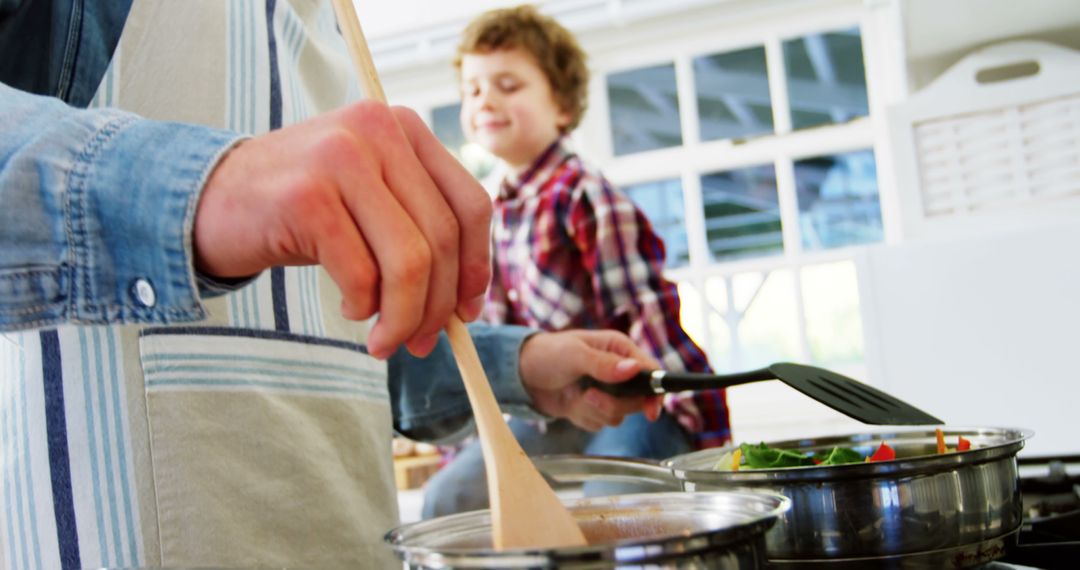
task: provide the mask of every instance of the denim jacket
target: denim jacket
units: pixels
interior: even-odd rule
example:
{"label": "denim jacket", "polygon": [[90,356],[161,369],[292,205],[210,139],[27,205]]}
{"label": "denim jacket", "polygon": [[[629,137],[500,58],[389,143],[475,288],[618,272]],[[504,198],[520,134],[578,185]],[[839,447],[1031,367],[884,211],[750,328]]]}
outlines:
{"label": "denim jacket", "polygon": [[[242,138],[242,134],[192,125],[151,121],[117,109],[80,109],[90,102],[118,39],[131,1],[85,2],[81,0],[0,0],[0,46],[6,54],[0,67],[0,191],[0,331],[48,327],[64,323],[100,324],[189,322],[205,318],[199,296],[222,294],[243,285],[216,282],[195,275],[191,242],[194,208],[205,179],[223,153]],[[391,400],[397,429],[413,437],[436,440],[468,427],[469,406],[444,336],[432,356],[419,360],[400,350],[389,362]],[[477,325],[469,327],[498,399],[511,411],[528,416],[535,414],[518,375],[518,354],[531,329]],[[432,399],[439,402],[438,411],[431,410]]]}

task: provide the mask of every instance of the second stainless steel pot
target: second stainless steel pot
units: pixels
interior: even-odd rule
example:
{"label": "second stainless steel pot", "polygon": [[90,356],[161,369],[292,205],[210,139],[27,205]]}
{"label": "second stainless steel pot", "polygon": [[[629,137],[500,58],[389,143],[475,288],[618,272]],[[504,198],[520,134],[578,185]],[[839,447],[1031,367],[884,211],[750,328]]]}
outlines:
{"label": "second stainless steel pot", "polygon": [[774,493],[747,491],[723,491],[690,495],[685,493],[654,493],[577,500],[567,505],[590,542],[587,546],[550,549],[496,551],[492,549],[489,511],[477,511],[433,519],[400,527],[387,534],[386,539],[410,569],[553,568],[583,570],[634,568],[749,570],[764,567],[766,560],[764,534],[790,505],[787,499]]}
{"label": "second stainless steel pot", "polygon": [[877,430],[826,438],[770,442],[771,447],[821,452],[837,445],[854,448],[868,456],[882,439],[896,450],[899,460],[879,463],[726,472],[713,470],[717,461],[732,448],[709,449],[672,458],[659,464],[610,458],[540,458],[537,467],[557,480],[615,479],[652,481],[658,484],[677,482],[685,491],[746,488],[777,492],[792,499],[792,507],[767,534],[769,560],[777,567],[813,567],[824,564],[853,567],[940,568],[964,568],[998,558],[1021,523],[1022,512],[1015,455],[1032,432],[997,428],[943,428],[952,446],[960,434],[972,441],[974,450],[938,455],[934,428],[918,427]]}

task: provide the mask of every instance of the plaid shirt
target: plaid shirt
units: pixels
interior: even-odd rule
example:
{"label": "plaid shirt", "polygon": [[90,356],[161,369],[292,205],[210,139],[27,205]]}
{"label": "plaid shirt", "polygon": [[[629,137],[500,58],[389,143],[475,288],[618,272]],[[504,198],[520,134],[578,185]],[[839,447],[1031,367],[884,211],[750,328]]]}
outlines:
{"label": "plaid shirt", "polygon": [[[611,186],[598,172],[589,169],[562,139],[554,143],[521,176],[504,179],[495,203],[492,237],[494,273],[484,315],[489,322],[523,325],[550,331],[574,328],[619,330],[627,334],[640,346],[652,354],[669,371],[710,372],[706,356],[683,329],[679,321],[679,300],[676,286],[661,275],[665,247],[642,212],[622,193]],[[726,444],[730,438],[725,392],[717,390],[667,396],[664,406],[694,438],[698,448]]]}

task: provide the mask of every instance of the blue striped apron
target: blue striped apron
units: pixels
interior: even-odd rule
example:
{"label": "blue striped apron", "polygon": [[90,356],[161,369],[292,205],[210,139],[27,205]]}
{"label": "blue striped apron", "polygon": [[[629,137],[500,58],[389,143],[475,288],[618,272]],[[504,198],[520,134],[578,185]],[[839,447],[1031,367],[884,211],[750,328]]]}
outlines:
{"label": "blue striped apron", "polygon": [[[164,566],[280,566],[385,568],[398,565],[380,538],[397,520],[391,453],[392,424],[384,364],[367,356],[362,347],[367,325],[346,322],[337,315],[341,296],[319,268],[274,268],[243,290],[206,302],[210,318],[188,327],[77,326],[10,335],[0,345],[0,569],[35,569]],[[136,0],[116,52],[92,105],[124,108],[154,119],[182,121],[258,134],[324,112],[360,97],[328,0]]]}

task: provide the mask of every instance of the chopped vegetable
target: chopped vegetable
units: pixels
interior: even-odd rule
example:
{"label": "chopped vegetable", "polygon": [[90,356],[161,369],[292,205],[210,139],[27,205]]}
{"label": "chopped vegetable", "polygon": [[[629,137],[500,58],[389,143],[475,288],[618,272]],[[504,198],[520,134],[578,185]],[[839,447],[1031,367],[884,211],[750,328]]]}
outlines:
{"label": "chopped vegetable", "polygon": [[814,465],[813,460],[796,451],[768,447],[764,442],[756,446],[744,443],[739,446],[743,456],[746,460],[746,467],[757,469],[792,467]]}
{"label": "chopped vegetable", "polygon": [[896,454],[894,450],[883,441],[877,450],[872,455],[867,458],[868,463],[869,462],[888,461],[896,459]]}
{"label": "chopped vegetable", "polygon": [[[862,454],[850,448],[834,447],[821,456],[808,456],[794,450],[772,448],[763,443],[756,445],[743,443],[735,454],[740,454],[746,460],[743,467],[754,469],[761,469],[823,465],[837,465],[862,462],[864,458]],[[733,465],[732,470],[739,469]]]}
{"label": "chopped vegetable", "polygon": [[733,451],[728,451],[720,456],[713,468],[714,471],[738,471],[740,467],[742,455],[742,450],[738,448]]}
{"label": "chopped vegetable", "polygon": [[[896,450],[882,440],[879,446],[869,457],[853,449],[844,447],[834,447],[826,452],[813,452],[805,453],[792,449],[771,448],[763,442],[756,445],[744,443],[732,451],[725,452],[713,467],[716,471],[737,471],[741,469],[768,469],[813,466],[820,465],[824,466],[891,461],[897,458]],[[943,454],[948,452],[943,431],[939,427],[936,431],[937,453]],[[965,451],[972,448],[971,442],[959,435],[956,451]]]}
{"label": "chopped vegetable", "polygon": [[833,447],[821,460],[821,465],[839,465],[851,463],[858,463],[864,461],[864,456],[853,449],[841,447]]}
{"label": "chopped vegetable", "polygon": [[733,454],[731,451],[727,451],[719,458],[713,467],[713,471],[728,471],[732,470],[733,462]]}

